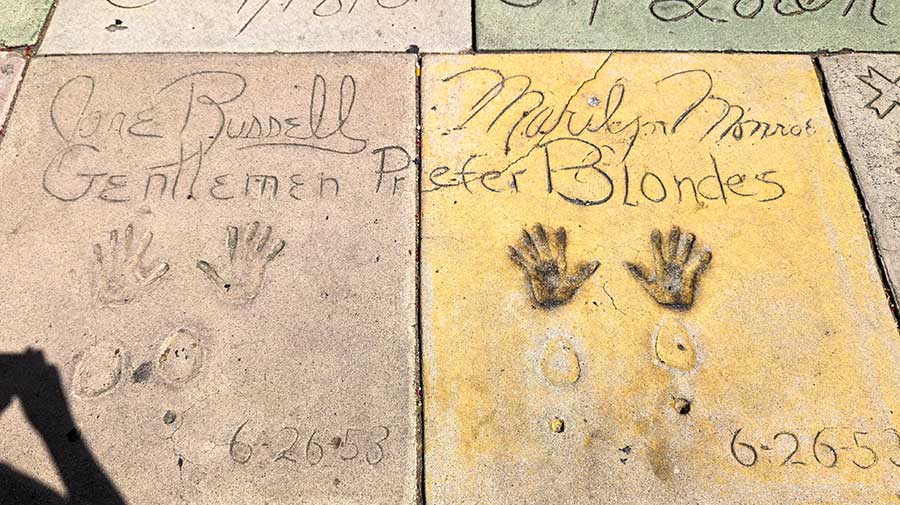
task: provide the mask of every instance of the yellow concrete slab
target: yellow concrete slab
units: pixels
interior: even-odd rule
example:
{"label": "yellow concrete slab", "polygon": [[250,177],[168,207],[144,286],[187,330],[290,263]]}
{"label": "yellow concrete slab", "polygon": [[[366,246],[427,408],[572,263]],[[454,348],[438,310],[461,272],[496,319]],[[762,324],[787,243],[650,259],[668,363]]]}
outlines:
{"label": "yellow concrete slab", "polygon": [[431,504],[616,503],[625,504],[894,503],[900,491],[900,342],[873,257],[857,198],[832,129],[812,61],[803,56],[662,54],[545,54],[426,56],[423,69],[422,284],[425,405],[426,496]]}

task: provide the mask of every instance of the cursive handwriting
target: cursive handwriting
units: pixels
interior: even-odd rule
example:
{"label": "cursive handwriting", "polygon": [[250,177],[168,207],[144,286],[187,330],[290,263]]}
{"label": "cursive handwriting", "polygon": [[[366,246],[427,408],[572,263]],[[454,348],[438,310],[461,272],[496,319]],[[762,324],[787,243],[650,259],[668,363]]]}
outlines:
{"label": "cursive handwriting", "polygon": [[[745,203],[766,204],[782,199],[791,192],[784,179],[791,167],[750,163],[737,167],[733,161],[723,162],[712,154],[687,166],[683,164],[653,165],[631,156],[637,146],[656,149],[660,142],[713,147],[721,144],[791,142],[818,134],[812,117],[777,119],[755,113],[753,106],[718,93],[714,74],[700,67],[662,73],[662,77],[644,83],[612,71],[609,54],[583,81],[579,80],[569,94],[539,88],[529,74],[508,75],[492,67],[471,67],[446,76],[441,82],[472,91],[455,95],[462,97],[457,118],[438,134],[483,137],[481,149],[451,164],[432,166],[423,171],[422,193],[458,188],[466,194],[514,194],[538,191],[551,194],[571,204],[590,207],[616,203],[623,206],[688,205],[699,207]],[[532,164],[519,163],[530,157]],[[659,103],[660,109],[647,104]]]}
{"label": "cursive handwriting", "polygon": [[766,140],[774,138],[794,138],[813,135],[817,132],[811,118],[788,121],[768,119],[751,115],[750,108],[715,93],[715,80],[705,69],[692,69],[673,72],[655,81],[654,85],[662,96],[669,96],[671,91],[688,90],[683,104],[675,104],[675,113],[666,117],[644,117],[641,112],[625,113],[635,108],[624,105],[641,103],[641,96],[629,94],[625,78],[602,79],[601,74],[613,55],[609,55],[597,68],[593,75],[579,84],[561,105],[548,102],[549,92],[534,88],[532,78],[524,74],[506,76],[497,68],[473,67],[448,76],[442,81],[476,89],[474,102],[464,106],[463,119],[446,132],[474,129],[477,134],[485,135],[501,131],[503,155],[524,152],[523,156],[515,156],[507,168],[529,155],[551,137],[568,137],[588,140],[599,147],[608,162],[614,154],[616,163],[625,163],[640,138],[654,135],[679,136],[685,124],[698,122],[700,134],[692,141],[701,142],[711,138],[716,143]]}
{"label": "cursive handwriting", "polygon": [[625,163],[613,168],[603,165],[604,149],[585,140],[569,137],[543,142],[539,145],[544,161],[536,172],[526,168],[504,172],[496,170],[476,170],[469,165],[479,156],[471,156],[458,167],[439,166],[430,170],[422,193],[457,187],[463,188],[467,194],[518,193],[534,188],[578,206],[590,207],[608,204],[619,194],[618,204],[628,207],[665,204],[686,204],[701,207],[717,202],[727,206],[736,201],[748,201],[760,203],[774,202],[787,194],[786,188],[778,179],[779,171],[768,169],[740,170],[724,170],[712,155],[708,167],[690,167],[683,172],[668,176],[652,168],[640,169]]}
{"label": "cursive handwriting", "polygon": [[[272,0],[240,0],[236,15],[242,15],[250,13],[235,36],[240,36],[257,20],[261,13],[269,9],[278,9],[282,13],[288,12],[295,3],[295,0],[281,0],[281,6],[273,5]],[[314,0],[314,5],[309,12],[316,18],[327,18],[341,14],[351,15],[360,0]],[[373,3],[376,9],[391,10],[401,8],[418,0],[362,0]]]}
{"label": "cursive handwriting", "polygon": [[[841,2],[845,2],[840,12],[840,17],[848,17],[859,0],[794,0],[650,0],[648,7],[650,13],[656,20],[664,22],[677,22],[696,17],[710,23],[726,23],[732,20],[717,13],[725,9],[735,18],[743,20],[754,20],[767,9],[780,17],[793,17],[821,12],[832,12],[836,9],[827,10],[831,5],[840,6]],[[503,4],[514,7],[527,9],[534,8],[542,4],[544,0],[498,0]],[[888,25],[878,17],[878,0],[866,0],[868,4],[867,16],[873,22],[879,25]],[[591,7],[587,25],[592,26],[597,18],[599,0],[591,0]]]}
{"label": "cursive handwriting", "polygon": [[[721,3],[731,3],[730,8],[731,14],[738,19],[747,20],[753,20],[768,8],[777,15],[781,17],[793,17],[814,14],[820,12],[831,12],[827,8],[831,6],[838,7],[841,1],[845,1],[840,14],[844,18],[850,14],[858,0],[788,0],[722,0]],[[717,0],[651,0],[649,4],[649,10],[652,16],[662,22],[676,22],[686,20],[695,16],[708,22],[717,23],[727,23],[730,19],[711,13],[717,6]],[[868,15],[870,20],[880,25],[887,25],[877,16],[877,0],[867,0],[869,4]]]}
{"label": "cursive handwriting", "polygon": [[[238,73],[211,70],[191,73],[173,80],[159,89],[147,105],[132,100],[126,109],[107,106],[96,96],[99,84],[95,77],[87,75],[73,77],[60,86],[50,102],[49,119],[56,137],[62,144],[45,167],[42,182],[45,193],[61,201],[70,202],[88,199],[110,202],[178,200],[287,199],[338,198],[345,183],[364,177],[362,184],[377,193],[395,194],[405,187],[413,169],[414,159],[402,146],[390,145],[368,150],[368,140],[345,132],[354,121],[357,84],[351,75],[343,75],[336,94],[321,74],[314,75],[307,100],[291,113],[275,112],[238,117],[234,104],[246,94],[248,81]],[[210,151],[226,144],[236,151],[267,149],[305,149],[338,156],[359,155],[369,157],[360,164],[361,170],[345,176],[328,173],[328,169],[296,171],[248,169],[241,172],[217,170],[209,162]],[[158,159],[148,159],[139,166],[126,168],[110,166],[107,151],[119,149],[123,141]],[[298,84],[294,89],[304,91]]]}

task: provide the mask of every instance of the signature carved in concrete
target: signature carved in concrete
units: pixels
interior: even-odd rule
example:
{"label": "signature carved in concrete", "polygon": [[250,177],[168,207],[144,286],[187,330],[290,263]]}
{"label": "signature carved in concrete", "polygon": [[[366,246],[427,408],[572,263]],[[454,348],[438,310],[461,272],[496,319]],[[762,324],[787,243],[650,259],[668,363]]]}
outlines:
{"label": "signature carved in concrete", "polygon": [[547,308],[564,304],[570,300],[581,286],[599,267],[600,261],[581,262],[573,270],[569,269],[566,256],[567,236],[565,229],[561,227],[548,235],[541,224],[536,224],[531,233],[524,229],[519,246],[509,246],[507,250],[512,261],[523,270],[534,300],[539,306]]}
{"label": "signature carved in concrete", "polygon": [[631,274],[660,305],[678,310],[686,310],[692,306],[700,275],[706,270],[712,258],[711,252],[708,248],[698,249],[695,245],[695,236],[691,233],[682,233],[678,226],[673,226],[665,242],[659,229],[651,233],[651,249],[654,261],[652,270],[640,264],[626,262],[625,266]]}

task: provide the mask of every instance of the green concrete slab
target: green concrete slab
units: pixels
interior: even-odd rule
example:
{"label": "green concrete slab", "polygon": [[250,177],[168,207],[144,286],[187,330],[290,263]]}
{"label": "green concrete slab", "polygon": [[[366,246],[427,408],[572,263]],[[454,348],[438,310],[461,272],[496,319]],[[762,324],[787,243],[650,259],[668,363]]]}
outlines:
{"label": "green concrete slab", "polygon": [[894,51],[900,49],[900,4],[874,0],[569,0],[564,2],[549,0],[476,0],[476,47],[483,50],[560,49],[680,50],[804,52],[848,49],[872,51]]}
{"label": "green concrete slab", "polygon": [[52,0],[0,0],[0,47],[17,47],[35,44],[39,37],[42,28],[52,5]]}

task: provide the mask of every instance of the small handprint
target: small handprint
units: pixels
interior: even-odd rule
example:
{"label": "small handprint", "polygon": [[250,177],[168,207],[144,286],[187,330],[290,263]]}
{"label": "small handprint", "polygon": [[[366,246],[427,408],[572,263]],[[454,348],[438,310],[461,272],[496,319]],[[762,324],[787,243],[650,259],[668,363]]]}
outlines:
{"label": "small handprint", "polygon": [[582,262],[571,272],[569,271],[566,257],[567,237],[565,229],[561,227],[554,232],[549,237],[541,224],[535,224],[531,233],[523,229],[520,247],[508,246],[508,253],[512,261],[522,269],[529,284],[534,299],[540,307],[551,307],[564,304],[570,300],[581,286],[599,267],[600,261]]}
{"label": "small handprint", "polygon": [[100,267],[98,297],[103,305],[120,305],[132,302],[137,299],[168,272],[169,266],[166,262],[160,261],[150,268],[144,268],[144,256],[152,241],[154,235],[149,231],[145,232],[139,241],[135,244],[133,224],[128,224],[121,239],[118,230],[112,230],[109,234],[109,245],[105,247],[96,242],[93,247],[95,258]]}
{"label": "small handprint", "polygon": [[651,235],[651,248],[654,260],[654,271],[650,272],[645,266],[628,262],[624,263],[628,270],[641,284],[648,293],[661,305],[678,310],[686,310],[692,306],[700,274],[707,268],[712,258],[711,251],[707,248],[695,250],[695,236],[690,233],[682,233],[678,226],[673,226],[664,244],[660,230],[654,230]]}
{"label": "small handprint", "polygon": [[242,232],[235,226],[228,226],[227,246],[229,262],[221,274],[213,265],[203,260],[198,261],[196,265],[216,287],[218,291],[227,302],[238,305],[246,304],[255,299],[260,290],[267,265],[280,254],[286,244],[284,240],[275,241],[269,248],[272,226],[266,226],[260,231],[260,222],[255,222]]}

